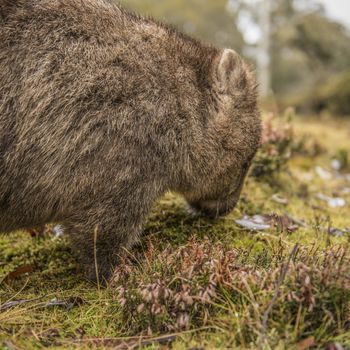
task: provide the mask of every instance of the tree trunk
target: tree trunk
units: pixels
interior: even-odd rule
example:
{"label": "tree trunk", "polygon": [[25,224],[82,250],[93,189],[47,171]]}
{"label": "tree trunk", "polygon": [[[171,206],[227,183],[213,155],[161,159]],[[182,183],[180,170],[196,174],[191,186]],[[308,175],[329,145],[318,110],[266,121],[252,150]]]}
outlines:
{"label": "tree trunk", "polygon": [[262,32],[261,37],[259,44],[258,61],[258,76],[260,88],[260,93],[263,98],[268,96],[271,92],[271,81],[270,58],[270,38],[271,4],[271,0],[261,0],[260,7],[260,11],[259,19],[261,31]]}

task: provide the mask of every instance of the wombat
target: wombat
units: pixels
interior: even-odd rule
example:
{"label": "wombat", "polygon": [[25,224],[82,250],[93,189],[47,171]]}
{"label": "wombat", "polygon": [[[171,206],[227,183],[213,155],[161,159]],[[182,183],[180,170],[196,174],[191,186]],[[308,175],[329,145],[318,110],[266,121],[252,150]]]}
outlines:
{"label": "wombat", "polygon": [[246,63],[233,50],[213,48],[185,35],[173,28],[136,15],[107,0],[0,0],[0,233],[31,227],[40,227],[51,221],[63,225],[89,278],[108,279],[123,249],[131,246],[140,235],[142,223],[156,200],[167,191],[174,191],[183,195],[191,207],[207,216],[214,217],[227,214],[236,206],[247,171],[260,143],[261,123],[257,102],[256,82]]}

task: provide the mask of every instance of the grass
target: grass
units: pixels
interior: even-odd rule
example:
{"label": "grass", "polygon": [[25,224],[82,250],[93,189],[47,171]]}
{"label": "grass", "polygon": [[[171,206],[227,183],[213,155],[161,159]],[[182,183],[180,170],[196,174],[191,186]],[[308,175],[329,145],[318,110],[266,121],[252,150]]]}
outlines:
{"label": "grass", "polygon": [[[349,236],[344,229],[350,226],[350,195],[346,190],[350,184],[345,178],[322,179],[316,174],[315,167],[330,168],[330,160],[349,150],[350,122],[307,120],[297,119],[293,124],[295,140],[304,140],[283,170],[259,179],[249,176],[238,206],[228,217],[214,221],[189,215],[183,200],[175,194],[167,194],[155,207],[145,227],[144,237],[138,246],[126,254],[124,261],[116,271],[113,282],[106,288],[99,288],[85,280],[72,256],[69,245],[64,237],[54,237],[50,229],[43,235],[34,238],[27,232],[18,232],[8,236],[0,235],[0,349],[77,348],[105,348],[188,349],[192,348],[221,349],[292,349],[325,348],[336,342],[345,347],[350,345],[350,269]],[[244,215],[265,214],[275,213],[272,229],[261,232],[252,232],[237,225],[235,221]],[[316,196],[320,193],[330,196],[340,196],[347,200],[347,205],[341,208],[331,208]],[[285,217],[285,213],[307,224],[290,230],[292,223]],[[280,204],[271,199],[276,193],[288,199],[288,205]],[[342,237],[333,236],[331,228],[344,230]],[[10,307],[11,301],[20,303]]]}

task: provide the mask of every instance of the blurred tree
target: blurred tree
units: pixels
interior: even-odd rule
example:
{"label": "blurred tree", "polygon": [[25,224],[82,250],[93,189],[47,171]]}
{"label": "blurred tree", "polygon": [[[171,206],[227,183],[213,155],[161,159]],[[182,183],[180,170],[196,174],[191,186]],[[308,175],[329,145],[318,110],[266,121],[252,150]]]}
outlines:
{"label": "blurred tree", "polygon": [[[266,68],[261,62],[267,62],[263,55],[270,54],[271,80],[272,89],[276,96],[285,102],[302,106],[311,106],[319,110],[324,106],[334,112],[344,112],[344,101],[349,97],[349,89],[344,89],[349,78],[342,80],[340,74],[350,70],[350,36],[346,28],[326,17],[323,7],[314,0],[272,0],[270,10],[270,22],[269,29],[271,46],[266,48],[266,25],[261,19],[268,18],[264,12],[266,0],[231,0],[239,14],[238,19],[242,16],[249,16],[251,24],[258,26],[260,33],[260,42],[253,43],[249,52],[253,54],[258,64],[260,76],[265,77],[265,79],[260,79],[260,84],[265,87],[262,92],[266,92]],[[326,102],[327,96],[332,100],[331,104]],[[336,106],[341,100],[343,106]],[[336,86],[342,86],[341,91]],[[238,26],[244,31],[244,27]],[[337,98],[338,94],[342,98]]]}
{"label": "blurred tree", "polygon": [[[213,44],[223,47],[231,47],[256,62],[260,59],[260,67],[266,62],[271,62],[269,72],[265,73],[265,81],[271,81],[272,90],[278,98],[288,104],[293,103],[307,105],[317,93],[317,89],[324,84],[329,84],[335,75],[350,69],[350,35],[343,26],[327,18],[321,5],[317,5],[317,0],[271,0],[270,15],[264,17],[270,20],[269,31],[270,40],[265,35],[265,43],[257,43],[243,41],[247,33],[263,33],[263,18],[259,4],[263,4],[267,0],[125,0],[119,0],[123,5],[144,15],[149,15],[157,19],[173,25],[186,33]],[[265,54],[269,53],[268,61],[261,54],[263,46]]]}
{"label": "blurred tree", "polygon": [[265,0],[260,3],[259,13],[260,12],[259,18],[259,22],[261,33],[261,38],[259,42],[259,46],[257,59],[258,71],[258,78],[260,85],[260,92],[263,97],[267,97],[271,92],[271,7],[272,3],[271,0]]}
{"label": "blurred tree", "polygon": [[[271,52],[273,70],[272,83],[274,91],[279,95],[288,94],[298,91],[301,94],[330,79],[334,74],[350,68],[350,36],[343,26],[328,19],[321,8],[317,8],[310,11],[298,10],[294,7],[288,6],[281,6],[276,8],[273,16],[275,23],[273,27]],[[292,0],[279,0],[279,2],[285,5],[288,3],[294,4]]]}
{"label": "blurred tree", "polygon": [[310,106],[315,110],[320,109],[326,109],[331,113],[343,116],[350,116],[350,70],[349,70],[336,76],[327,83],[321,85],[312,99],[313,105]]}
{"label": "blurred tree", "polygon": [[237,52],[242,52],[244,41],[242,35],[235,24],[235,13],[229,9],[227,0],[161,0],[121,0],[120,2],[125,6],[144,15],[149,15],[156,19],[173,25],[188,34],[192,35],[209,43],[215,44],[221,47],[229,47],[234,48]]}

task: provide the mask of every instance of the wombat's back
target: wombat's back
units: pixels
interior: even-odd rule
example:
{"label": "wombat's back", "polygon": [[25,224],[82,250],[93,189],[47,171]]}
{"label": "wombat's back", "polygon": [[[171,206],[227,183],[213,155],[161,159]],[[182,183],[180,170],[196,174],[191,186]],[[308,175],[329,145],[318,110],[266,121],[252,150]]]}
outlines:
{"label": "wombat's back", "polygon": [[[126,129],[131,121],[128,113],[121,103],[133,94],[137,97],[139,87],[128,68],[137,69],[131,58],[124,61],[120,55],[130,56],[123,22],[129,22],[119,8],[106,1],[98,0],[64,0],[54,1],[46,0],[14,1],[0,0],[0,230],[8,231],[27,226],[35,226],[70,215],[69,211],[79,207],[79,196],[84,197],[87,187],[94,186],[96,192],[101,191],[97,176],[102,180],[110,175],[108,165],[112,162],[107,151],[107,138],[112,138],[110,149],[120,147],[117,128],[112,126],[111,115],[119,115]],[[99,174],[100,165],[104,164],[103,174]]]}
{"label": "wombat's back", "polygon": [[199,115],[206,89],[197,89],[194,84],[209,86],[209,71],[212,59],[218,50],[201,45],[192,39],[177,33],[172,29],[129,13],[107,0],[14,0],[0,0],[0,119],[0,230],[8,230],[58,220],[74,212],[81,203],[85,204],[92,186],[94,193],[105,192],[113,179],[118,182],[115,165],[121,170],[128,169],[128,179],[133,177],[132,170],[142,167],[145,174],[159,168],[158,177],[174,172],[164,166],[164,159],[171,159],[175,165],[181,154],[172,148],[189,130],[188,119],[194,111]]}

